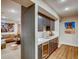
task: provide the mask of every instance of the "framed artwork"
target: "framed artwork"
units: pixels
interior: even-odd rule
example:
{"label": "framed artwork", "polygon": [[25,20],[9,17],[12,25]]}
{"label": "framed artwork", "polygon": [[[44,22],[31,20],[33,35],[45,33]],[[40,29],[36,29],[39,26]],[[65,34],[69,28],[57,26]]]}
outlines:
{"label": "framed artwork", "polygon": [[74,34],[75,32],[75,22],[66,22],[64,23],[65,27],[65,31],[64,32],[68,34]]}
{"label": "framed artwork", "polygon": [[7,23],[1,22],[1,32],[4,33],[10,32],[14,32],[14,23]]}

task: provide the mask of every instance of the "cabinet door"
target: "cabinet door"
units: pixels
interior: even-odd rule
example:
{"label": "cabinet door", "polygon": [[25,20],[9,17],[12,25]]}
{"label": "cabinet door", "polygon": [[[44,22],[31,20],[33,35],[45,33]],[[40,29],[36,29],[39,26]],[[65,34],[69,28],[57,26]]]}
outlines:
{"label": "cabinet door", "polygon": [[48,48],[49,50],[49,42],[46,42],[42,44],[42,58],[45,59],[48,57],[49,53]]}
{"label": "cabinet door", "polygon": [[58,47],[58,38],[55,38],[55,44],[57,50]]}
{"label": "cabinet door", "polygon": [[42,16],[39,16],[38,19],[38,31],[43,31],[43,28],[47,26],[50,26],[50,20]]}
{"label": "cabinet door", "polygon": [[38,18],[38,31],[43,31],[43,18],[44,17],[40,16]]}
{"label": "cabinet door", "polygon": [[38,48],[38,59],[42,59],[42,45],[39,45]]}
{"label": "cabinet door", "polygon": [[51,42],[52,46],[51,44],[52,47],[51,48],[53,53],[58,47],[58,38],[56,38],[51,40],[52,44]]}
{"label": "cabinet door", "polygon": [[55,38],[53,41],[53,51],[55,51],[58,47],[58,38]]}
{"label": "cabinet door", "polygon": [[50,20],[46,18],[43,18],[43,25],[45,28],[46,30],[46,26],[50,26]]}
{"label": "cabinet door", "polygon": [[52,47],[53,41],[51,39],[49,42],[49,54],[53,53],[52,52]]}
{"label": "cabinet door", "polygon": [[50,28],[53,32],[55,29],[55,21],[50,20]]}
{"label": "cabinet door", "polygon": [[52,52],[54,52],[55,46],[54,39],[52,39]]}

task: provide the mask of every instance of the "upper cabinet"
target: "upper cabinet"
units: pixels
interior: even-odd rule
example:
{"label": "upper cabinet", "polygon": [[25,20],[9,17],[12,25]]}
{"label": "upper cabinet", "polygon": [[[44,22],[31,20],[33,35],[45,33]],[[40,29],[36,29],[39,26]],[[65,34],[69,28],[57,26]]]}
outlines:
{"label": "upper cabinet", "polygon": [[38,20],[38,31],[43,31],[44,22],[44,18],[43,17],[39,15]]}
{"label": "upper cabinet", "polygon": [[38,14],[38,31],[43,31],[48,29],[52,31],[54,31],[55,25],[55,23],[54,25],[55,21],[50,19],[50,18],[42,14]]}
{"label": "upper cabinet", "polygon": [[50,20],[50,27],[53,32],[55,29],[55,21]]}

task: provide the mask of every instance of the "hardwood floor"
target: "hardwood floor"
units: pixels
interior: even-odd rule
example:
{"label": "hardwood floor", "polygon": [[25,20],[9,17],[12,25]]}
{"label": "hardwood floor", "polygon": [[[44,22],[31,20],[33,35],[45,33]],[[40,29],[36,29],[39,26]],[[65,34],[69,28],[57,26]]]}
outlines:
{"label": "hardwood floor", "polygon": [[65,45],[61,45],[61,47],[57,49],[57,50],[53,52],[54,53],[50,55],[48,59],[78,59],[78,47],[71,46]]}

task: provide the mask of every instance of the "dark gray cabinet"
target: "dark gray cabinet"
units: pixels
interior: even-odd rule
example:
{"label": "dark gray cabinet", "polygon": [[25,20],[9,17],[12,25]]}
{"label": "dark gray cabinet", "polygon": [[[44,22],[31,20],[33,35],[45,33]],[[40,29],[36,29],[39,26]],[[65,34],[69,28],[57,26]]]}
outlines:
{"label": "dark gray cabinet", "polygon": [[[58,47],[58,37],[53,39],[49,41],[48,42],[48,49],[46,48],[49,52],[48,51],[48,55],[51,55]],[[44,43],[38,46],[38,59],[44,59],[42,57],[43,55],[41,54],[45,51],[42,50],[44,50],[42,46],[44,45]]]}
{"label": "dark gray cabinet", "polygon": [[51,39],[49,42],[49,54],[53,53],[52,52],[52,48],[53,42]]}
{"label": "dark gray cabinet", "polygon": [[51,30],[55,30],[55,21],[51,20],[50,23],[50,28]]}
{"label": "dark gray cabinet", "polygon": [[58,47],[58,38],[56,38],[53,40],[52,47],[52,52],[54,52]]}
{"label": "dark gray cabinet", "polygon": [[45,59],[49,56],[49,42],[46,42],[42,44],[42,58]]}
{"label": "dark gray cabinet", "polygon": [[46,18],[43,18],[43,25],[46,26],[50,26],[50,20]]}
{"label": "dark gray cabinet", "polygon": [[50,30],[54,30],[55,23],[54,25],[55,21],[49,19],[39,15],[38,20],[38,31],[43,31],[43,30],[46,26],[50,26]]}
{"label": "dark gray cabinet", "polygon": [[38,47],[38,59],[42,59],[42,45],[41,43]]}
{"label": "dark gray cabinet", "polygon": [[49,55],[53,52],[58,48],[58,38],[56,38],[49,41]]}
{"label": "dark gray cabinet", "polygon": [[38,18],[38,31],[43,31],[43,27],[44,23],[42,22],[44,22],[42,17],[40,15]]}

